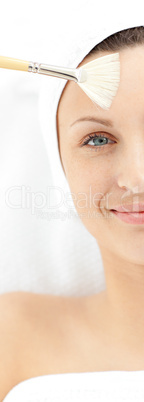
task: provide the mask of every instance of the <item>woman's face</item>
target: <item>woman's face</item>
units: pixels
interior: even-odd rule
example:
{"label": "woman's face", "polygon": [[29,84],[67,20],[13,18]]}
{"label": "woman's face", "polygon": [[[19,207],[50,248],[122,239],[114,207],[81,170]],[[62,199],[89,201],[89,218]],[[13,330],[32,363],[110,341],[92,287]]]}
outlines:
{"label": "woman's face", "polygon": [[[109,110],[104,110],[93,103],[77,84],[71,81],[68,82],[62,95],[58,110],[57,121],[58,127],[59,147],[63,166],[73,197],[75,207],[83,223],[87,229],[95,238],[101,248],[112,250],[125,258],[130,259],[144,263],[144,249],[143,245],[144,225],[135,225],[124,222],[117,218],[110,210],[125,203],[137,203],[144,200],[144,72],[144,46],[140,45],[128,49],[124,49],[119,52],[121,69],[120,76],[120,84],[116,95]],[[79,66],[97,58],[113,52],[103,52],[96,55],[88,56]],[[89,135],[102,135],[103,138],[88,139]],[[107,122],[96,122],[97,119],[107,120]],[[128,207],[123,211],[130,211]],[[79,119],[85,119],[82,121],[76,121]],[[127,189],[123,188],[125,185]]]}

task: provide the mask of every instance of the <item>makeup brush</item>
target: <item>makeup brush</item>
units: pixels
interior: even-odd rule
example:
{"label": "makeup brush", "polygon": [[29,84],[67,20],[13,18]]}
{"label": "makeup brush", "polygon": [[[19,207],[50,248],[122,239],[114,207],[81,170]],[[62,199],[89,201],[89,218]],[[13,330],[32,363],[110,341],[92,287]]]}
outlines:
{"label": "makeup brush", "polygon": [[102,108],[107,110],[111,105],[114,96],[116,95],[119,84],[120,78],[120,68],[119,53],[115,53],[100,57],[85,64],[81,67],[74,69],[43,64],[16,59],[0,56],[0,68],[15,70],[19,70],[27,72],[37,73],[69,80],[76,82],[79,86],[87,95],[93,102],[97,104]]}

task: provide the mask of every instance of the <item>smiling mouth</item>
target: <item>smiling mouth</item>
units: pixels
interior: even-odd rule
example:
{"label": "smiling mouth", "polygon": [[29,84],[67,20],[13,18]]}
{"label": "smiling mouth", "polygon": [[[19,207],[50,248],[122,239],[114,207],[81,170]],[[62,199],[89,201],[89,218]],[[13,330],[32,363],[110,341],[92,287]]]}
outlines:
{"label": "smiling mouth", "polygon": [[133,211],[127,212],[121,212],[114,209],[111,209],[112,214],[122,221],[128,224],[133,224],[135,225],[144,224],[144,211],[134,212]]}
{"label": "smiling mouth", "polygon": [[144,211],[126,211],[128,212],[124,211],[120,211],[113,209],[109,210],[112,211],[121,213],[125,214],[123,213],[128,214],[137,214],[144,213]]}
{"label": "smiling mouth", "polygon": [[116,208],[109,209],[113,212],[125,213],[129,214],[131,213],[133,214],[138,213],[136,214],[144,212],[144,203],[142,200],[141,202],[135,203],[125,204],[121,205],[121,204],[116,206]]}
{"label": "smiling mouth", "polygon": [[119,212],[120,215],[120,213],[123,214],[139,214],[142,213],[140,214],[144,213],[144,211],[119,211],[116,209],[110,209],[110,211]]}

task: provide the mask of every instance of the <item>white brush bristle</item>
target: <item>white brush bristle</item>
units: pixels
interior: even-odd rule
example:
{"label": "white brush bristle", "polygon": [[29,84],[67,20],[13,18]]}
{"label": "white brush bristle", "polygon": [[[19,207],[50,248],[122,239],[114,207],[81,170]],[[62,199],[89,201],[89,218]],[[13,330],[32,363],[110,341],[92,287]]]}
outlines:
{"label": "white brush bristle", "polygon": [[113,99],[117,92],[119,86],[120,78],[120,68],[119,53],[116,53],[108,55],[95,59],[79,68],[87,72],[87,80],[84,82],[77,82],[77,83],[93,102],[97,104],[102,108],[108,110],[110,107]]}

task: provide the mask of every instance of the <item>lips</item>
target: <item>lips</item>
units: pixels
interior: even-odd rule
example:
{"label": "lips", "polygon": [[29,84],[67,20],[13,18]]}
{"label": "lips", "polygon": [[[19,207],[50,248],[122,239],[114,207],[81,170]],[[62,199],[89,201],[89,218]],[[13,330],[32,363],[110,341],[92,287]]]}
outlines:
{"label": "lips", "polygon": [[128,204],[118,205],[116,206],[112,209],[110,210],[124,213],[133,213],[144,212],[144,202],[140,202],[142,203]]}

